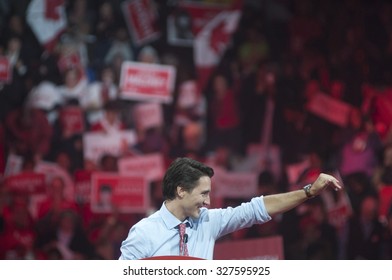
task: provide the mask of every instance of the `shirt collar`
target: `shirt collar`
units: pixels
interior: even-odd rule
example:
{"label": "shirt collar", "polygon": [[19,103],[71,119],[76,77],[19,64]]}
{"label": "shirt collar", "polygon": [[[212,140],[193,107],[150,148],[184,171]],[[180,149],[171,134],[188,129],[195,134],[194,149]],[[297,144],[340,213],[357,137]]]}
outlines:
{"label": "shirt collar", "polygon": [[[182,222],[172,214],[167,208],[165,204],[165,202],[164,201],[160,209],[161,216],[165,225],[169,229],[175,228],[179,224]],[[194,223],[195,222],[191,219],[193,218],[187,218],[184,222],[184,223],[188,223],[190,228],[192,228]]]}

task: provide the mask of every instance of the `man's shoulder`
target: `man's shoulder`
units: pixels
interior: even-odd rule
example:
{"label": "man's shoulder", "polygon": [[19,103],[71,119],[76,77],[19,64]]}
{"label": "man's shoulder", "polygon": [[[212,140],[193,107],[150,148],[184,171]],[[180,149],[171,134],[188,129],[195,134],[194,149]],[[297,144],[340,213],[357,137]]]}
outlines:
{"label": "man's shoulder", "polygon": [[161,214],[160,216],[159,211],[157,211],[149,216],[142,219],[136,223],[133,227],[136,228],[156,227],[158,222],[161,221],[162,221]]}

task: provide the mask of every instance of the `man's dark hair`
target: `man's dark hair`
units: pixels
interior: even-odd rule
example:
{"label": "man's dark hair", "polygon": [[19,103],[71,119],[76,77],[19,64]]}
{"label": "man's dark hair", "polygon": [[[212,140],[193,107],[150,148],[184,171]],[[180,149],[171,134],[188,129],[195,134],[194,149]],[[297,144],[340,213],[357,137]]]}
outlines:
{"label": "man's dark hair", "polygon": [[178,185],[184,188],[189,192],[196,187],[199,179],[204,176],[212,177],[214,173],[213,169],[195,160],[188,158],[178,158],[172,162],[167,171],[163,179],[163,195],[165,199],[171,200],[175,198],[176,194],[176,189]]}

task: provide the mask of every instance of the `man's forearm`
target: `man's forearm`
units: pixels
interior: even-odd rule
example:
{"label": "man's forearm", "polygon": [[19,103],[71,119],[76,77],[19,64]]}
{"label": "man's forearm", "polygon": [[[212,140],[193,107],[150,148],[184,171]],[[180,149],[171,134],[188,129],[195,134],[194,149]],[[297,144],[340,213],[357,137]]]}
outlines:
{"label": "man's forearm", "polygon": [[[281,213],[285,212],[293,208],[306,201],[308,198],[307,194],[304,189],[297,190],[285,193],[264,196],[264,203],[267,211],[270,216]],[[330,187],[336,191],[341,190],[342,187],[337,179],[332,176],[327,174],[321,173],[313,184],[312,183],[310,187],[307,191],[310,198],[311,197],[319,195],[325,188]]]}
{"label": "man's forearm", "polygon": [[297,190],[285,193],[276,194],[264,196],[264,203],[267,211],[270,216],[288,211],[302,203],[308,199],[303,189],[299,189],[301,190]]}

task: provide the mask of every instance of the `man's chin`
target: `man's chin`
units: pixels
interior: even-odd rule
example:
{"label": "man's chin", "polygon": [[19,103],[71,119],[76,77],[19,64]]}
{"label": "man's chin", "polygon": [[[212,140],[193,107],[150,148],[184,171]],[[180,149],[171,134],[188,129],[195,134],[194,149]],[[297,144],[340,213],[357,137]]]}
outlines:
{"label": "man's chin", "polygon": [[194,212],[191,217],[195,219],[198,219],[200,217],[201,209],[199,208],[198,207],[197,211]]}

